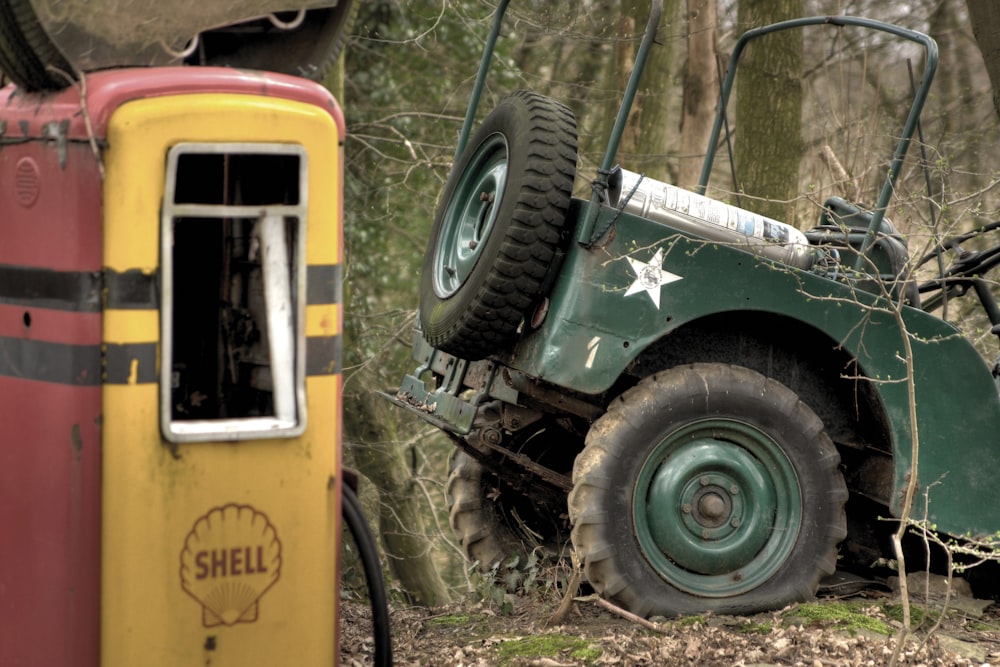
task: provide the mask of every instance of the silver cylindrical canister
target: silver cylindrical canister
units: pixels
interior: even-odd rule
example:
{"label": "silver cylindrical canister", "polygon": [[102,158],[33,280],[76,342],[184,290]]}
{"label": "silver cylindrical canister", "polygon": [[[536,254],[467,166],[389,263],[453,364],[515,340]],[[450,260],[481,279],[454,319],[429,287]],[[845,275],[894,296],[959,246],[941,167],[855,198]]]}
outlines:
{"label": "silver cylindrical canister", "polygon": [[815,261],[815,250],[801,231],[792,226],[716,200],[622,169],[616,169],[610,177],[609,204],[626,212],[665,224],[681,232],[744,249],[772,260],[803,269],[809,269]]}

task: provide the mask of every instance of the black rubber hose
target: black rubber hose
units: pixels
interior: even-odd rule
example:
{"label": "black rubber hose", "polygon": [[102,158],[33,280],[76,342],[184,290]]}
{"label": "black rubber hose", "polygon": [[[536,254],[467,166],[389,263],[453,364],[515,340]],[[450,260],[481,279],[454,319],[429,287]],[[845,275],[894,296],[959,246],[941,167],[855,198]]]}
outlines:
{"label": "black rubber hose", "polygon": [[348,484],[342,484],[342,514],[358,548],[364,571],[372,612],[374,643],[374,667],[392,667],[392,653],[391,634],[385,588],[377,545],[364,516],[359,499],[353,489]]}

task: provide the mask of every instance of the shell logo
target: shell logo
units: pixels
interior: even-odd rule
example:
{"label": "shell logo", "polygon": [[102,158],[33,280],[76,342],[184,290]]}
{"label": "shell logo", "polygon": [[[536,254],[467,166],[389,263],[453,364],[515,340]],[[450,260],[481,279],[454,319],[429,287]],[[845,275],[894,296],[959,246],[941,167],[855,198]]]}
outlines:
{"label": "shell logo", "polygon": [[212,509],[197,520],[186,538],[180,557],[180,576],[183,590],[203,606],[202,622],[205,627],[255,622],[258,617],[258,604],[260,599],[278,580],[282,562],[281,544],[274,527],[266,515],[249,505],[231,503]]}

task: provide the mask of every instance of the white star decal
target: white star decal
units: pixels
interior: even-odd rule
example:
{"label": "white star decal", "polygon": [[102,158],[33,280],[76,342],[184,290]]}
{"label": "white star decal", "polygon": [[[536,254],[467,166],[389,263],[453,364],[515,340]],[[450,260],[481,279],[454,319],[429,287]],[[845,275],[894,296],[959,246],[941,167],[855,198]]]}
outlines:
{"label": "white star decal", "polygon": [[662,248],[657,250],[652,259],[647,264],[631,257],[627,258],[636,275],[636,279],[626,292],[625,297],[636,293],[644,291],[648,294],[656,308],[660,308],[660,286],[682,279],[682,277],[662,269],[664,254]]}

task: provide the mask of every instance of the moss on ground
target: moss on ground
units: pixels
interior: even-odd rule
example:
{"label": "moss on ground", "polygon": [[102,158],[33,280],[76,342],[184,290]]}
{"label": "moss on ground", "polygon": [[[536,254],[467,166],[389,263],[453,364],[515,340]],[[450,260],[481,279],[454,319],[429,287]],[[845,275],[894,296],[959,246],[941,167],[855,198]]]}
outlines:
{"label": "moss on ground", "polygon": [[[911,603],[910,607],[911,627],[916,628],[922,626],[925,622],[930,625],[934,624],[940,616],[939,612],[928,610],[918,605]],[[902,623],[904,616],[902,604],[886,604],[883,608],[887,616],[891,619]]]}
{"label": "moss on ground", "polygon": [[679,627],[689,627],[698,623],[705,624],[706,618],[700,615],[692,615],[690,616],[684,616],[677,619],[674,624]]}
{"label": "moss on ground", "polygon": [[784,613],[782,617],[791,622],[809,624],[816,624],[826,627],[834,627],[845,630],[852,634],[863,630],[887,636],[892,635],[894,631],[886,621],[872,615],[869,611],[865,611],[862,604],[857,602],[831,602],[827,601],[822,603],[806,603]]}
{"label": "moss on ground", "polygon": [[587,665],[591,665],[602,653],[602,649],[589,641],[580,637],[560,634],[544,634],[532,636],[506,639],[497,644],[495,648],[499,666],[505,666],[519,664],[522,659],[552,658],[565,657],[580,661]]}
{"label": "moss on ground", "polygon": [[470,614],[449,614],[447,615],[431,618],[426,621],[427,625],[440,628],[447,627],[459,627],[468,625],[471,620]]}
{"label": "moss on ground", "polygon": [[478,640],[490,636],[492,632],[490,626],[490,617],[484,614],[454,613],[429,618],[424,623],[429,630],[436,631],[451,631],[460,632],[470,640]]}
{"label": "moss on ground", "polygon": [[759,623],[755,622],[739,623],[735,628],[736,632],[744,634],[754,634],[767,635],[772,632],[772,624],[768,622]]}

